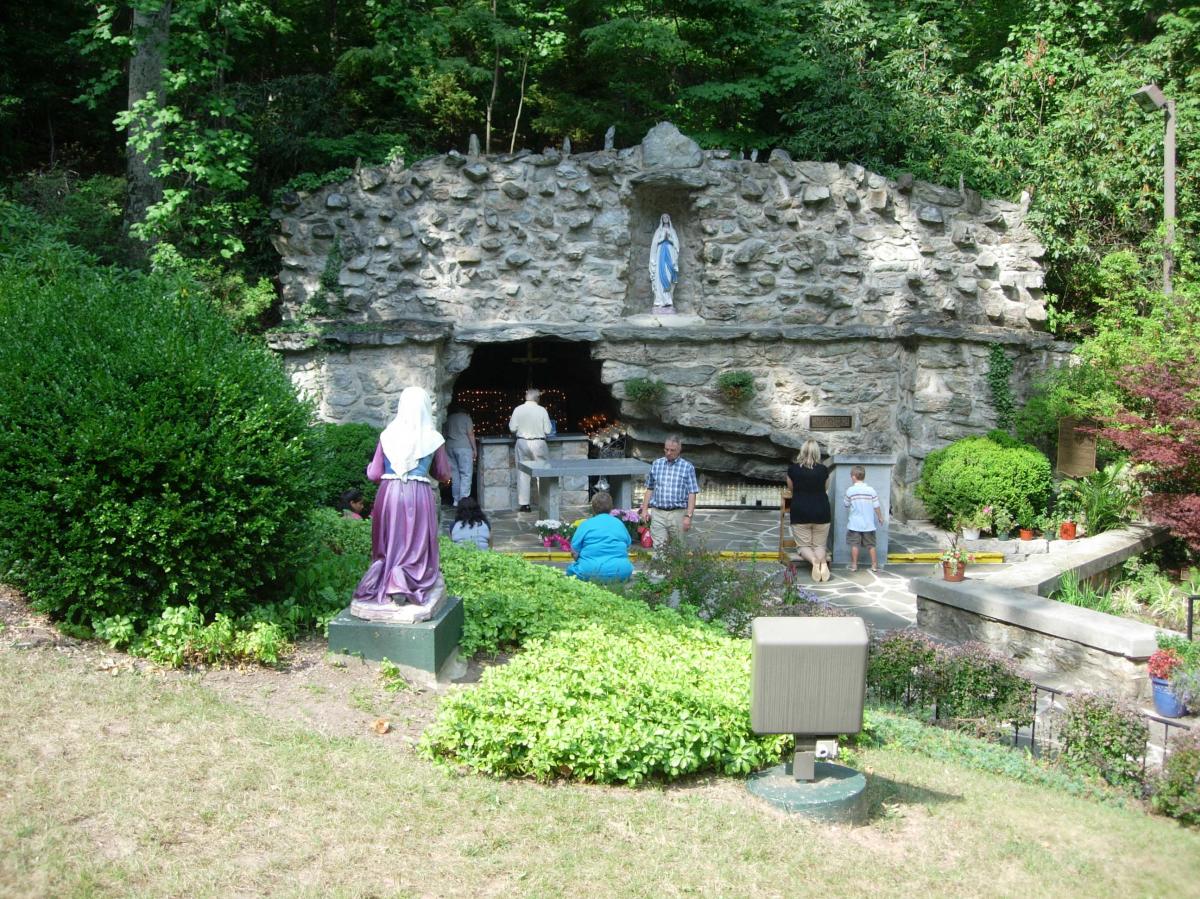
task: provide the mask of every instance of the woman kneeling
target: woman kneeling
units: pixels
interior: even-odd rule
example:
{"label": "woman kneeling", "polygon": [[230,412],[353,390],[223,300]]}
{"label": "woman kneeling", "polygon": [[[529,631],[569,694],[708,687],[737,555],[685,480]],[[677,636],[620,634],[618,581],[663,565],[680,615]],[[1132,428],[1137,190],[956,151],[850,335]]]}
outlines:
{"label": "woman kneeling", "polygon": [[596,492],[591,501],[593,516],[580,524],[572,538],[571,547],[575,562],[565,570],[567,574],[582,580],[595,581],[626,581],[632,576],[633,568],[627,555],[631,539],[624,523],[611,514],[613,507],[612,497],[607,492]]}

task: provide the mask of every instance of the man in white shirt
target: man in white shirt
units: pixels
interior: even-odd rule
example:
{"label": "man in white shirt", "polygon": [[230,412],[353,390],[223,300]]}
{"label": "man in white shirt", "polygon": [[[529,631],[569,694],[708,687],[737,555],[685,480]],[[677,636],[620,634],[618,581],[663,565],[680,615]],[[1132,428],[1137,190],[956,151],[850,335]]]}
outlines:
{"label": "man in white shirt", "polygon": [[[538,402],[540,391],[532,388],[526,391],[526,402],[514,409],[509,421],[509,430],[516,435],[515,454],[517,463],[524,461],[545,461],[549,458],[546,438],[552,431],[548,413]],[[531,476],[518,468],[518,501],[521,513],[530,511]]]}

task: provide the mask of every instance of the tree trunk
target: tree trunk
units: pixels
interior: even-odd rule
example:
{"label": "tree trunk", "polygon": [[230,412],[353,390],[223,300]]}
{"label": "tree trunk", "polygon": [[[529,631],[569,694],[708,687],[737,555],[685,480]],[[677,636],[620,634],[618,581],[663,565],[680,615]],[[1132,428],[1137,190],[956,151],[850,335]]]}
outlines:
{"label": "tree trunk", "polygon": [[[485,140],[485,155],[491,155],[491,139],[493,112],[497,94],[500,75],[500,43],[496,41],[494,61],[492,91],[486,107]],[[497,27],[495,22],[497,7],[497,0],[492,0],[491,8],[493,19],[493,28]]]}
{"label": "tree trunk", "polygon": [[525,92],[526,77],[529,58],[528,54],[523,58],[519,101],[515,117],[509,152],[510,154],[514,152],[516,139],[518,134],[519,124],[523,108],[523,103]]}
{"label": "tree trunk", "polygon": [[[146,3],[134,7],[133,16],[134,53],[130,61],[128,87],[128,106],[132,110],[137,103],[153,95],[159,106],[165,105],[164,70],[170,27],[172,0],[162,0],[157,9]],[[127,130],[127,179],[128,197],[125,219],[126,228],[142,222],[148,209],[163,198],[163,188],[155,173],[162,156],[161,140],[157,139],[144,152],[138,152],[133,145],[143,125],[133,122]]]}

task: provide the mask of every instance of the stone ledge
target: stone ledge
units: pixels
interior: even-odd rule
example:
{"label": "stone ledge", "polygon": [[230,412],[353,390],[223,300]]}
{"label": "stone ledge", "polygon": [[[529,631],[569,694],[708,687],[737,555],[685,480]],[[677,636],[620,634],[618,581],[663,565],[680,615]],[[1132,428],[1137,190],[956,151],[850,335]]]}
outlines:
{"label": "stone ledge", "polygon": [[319,346],[392,346],[410,343],[433,343],[449,339],[468,344],[485,344],[531,340],[549,337],[579,342],[675,342],[691,344],[747,339],[757,342],[794,341],[833,343],[854,339],[890,342],[911,337],[952,340],[983,344],[1023,345],[1032,349],[1055,349],[1062,346],[1044,334],[1002,327],[902,322],[890,325],[855,324],[842,326],[809,325],[799,326],[757,322],[749,324],[722,324],[709,322],[697,316],[683,316],[687,327],[674,327],[678,321],[666,325],[652,316],[632,316],[610,323],[594,326],[573,321],[484,322],[465,324],[439,317],[400,318],[352,327],[325,326],[318,329],[277,330],[267,335],[268,346],[280,353],[301,352]]}
{"label": "stone ledge", "polygon": [[1121,618],[1093,610],[1069,605],[994,583],[1000,572],[985,582],[968,580],[956,583],[930,578],[916,578],[910,584],[918,599],[918,621],[920,625],[920,600],[924,599],[972,613],[978,616],[1095,648],[1111,654],[1135,660],[1145,660],[1156,649],[1156,636],[1161,630],[1144,623]]}
{"label": "stone ledge", "polygon": [[1056,541],[1063,545],[1046,554],[1028,558],[1021,564],[997,573],[988,579],[989,585],[1014,589],[1046,597],[1057,588],[1064,573],[1073,572],[1083,581],[1111,568],[1129,558],[1164,542],[1169,537],[1166,528],[1150,525],[1130,525],[1128,527],[1073,541]]}

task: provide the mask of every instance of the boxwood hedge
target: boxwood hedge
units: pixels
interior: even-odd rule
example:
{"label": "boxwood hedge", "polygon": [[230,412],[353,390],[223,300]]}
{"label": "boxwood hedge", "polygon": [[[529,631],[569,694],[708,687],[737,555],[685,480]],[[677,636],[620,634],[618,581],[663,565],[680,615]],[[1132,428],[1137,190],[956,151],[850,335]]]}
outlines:
{"label": "boxwood hedge", "polygon": [[282,579],[307,535],[304,513],[313,503],[308,437],[310,412],[297,398],[277,359],[266,349],[234,334],[224,317],[188,282],[98,266],[78,251],[47,236],[18,232],[19,209],[0,203],[0,576],[20,584],[38,607],[76,626],[123,615],[138,623],[158,617],[165,607],[194,605],[206,616],[243,611]]}
{"label": "boxwood hedge", "polygon": [[916,492],[934,521],[944,527],[953,527],[956,516],[970,514],[985,504],[1005,509],[1023,525],[1029,525],[1033,516],[1044,514],[1052,496],[1052,472],[1049,460],[1039,451],[1011,440],[1001,442],[989,435],[964,438],[926,456]]}

